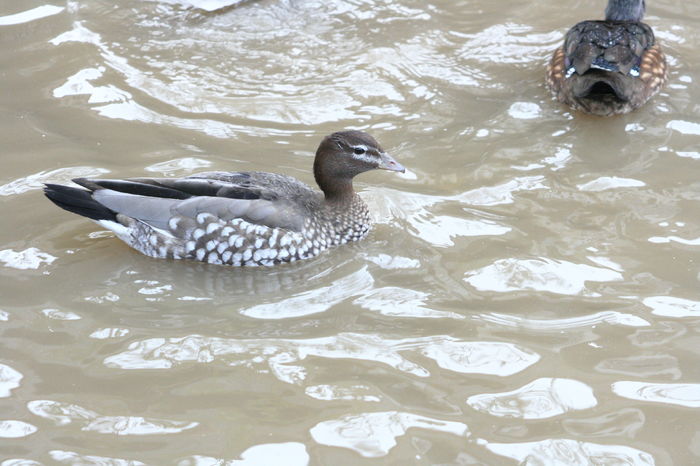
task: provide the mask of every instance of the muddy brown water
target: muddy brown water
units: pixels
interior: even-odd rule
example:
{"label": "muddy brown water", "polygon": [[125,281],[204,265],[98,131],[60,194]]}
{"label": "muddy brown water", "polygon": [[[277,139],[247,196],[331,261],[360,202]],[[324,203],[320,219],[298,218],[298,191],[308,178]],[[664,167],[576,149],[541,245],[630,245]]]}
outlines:
{"label": "muddy brown water", "polygon": [[[0,4],[0,133],[2,165],[0,199],[0,465],[46,464],[156,465],[519,464],[692,464],[700,462],[700,178],[699,3],[676,0],[649,1],[647,19],[667,53],[672,70],[667,88],[637,113],[605,120],[571,113],[548,97],[543,85],[543,66],[570,24],[602,15],[604,1],[319,1],[261,0],[221,9],[227,0],[158,1],[74,0],[49,4],[23,0]],[[322,136],[344,127],[368,130],[410,171],[404,176],[379,171],[360,176],[355,185],[372,209],[376,225],[366,241],[329,251],[311,261],[270,269],[236,269],[195,263],[160,261],[138,255],[95,224],[55,208],[40,193],[41,182],[66,182],[75,176],[180,176],[203,170],[259,170],[285,172],[311,184],[312,155]]]}

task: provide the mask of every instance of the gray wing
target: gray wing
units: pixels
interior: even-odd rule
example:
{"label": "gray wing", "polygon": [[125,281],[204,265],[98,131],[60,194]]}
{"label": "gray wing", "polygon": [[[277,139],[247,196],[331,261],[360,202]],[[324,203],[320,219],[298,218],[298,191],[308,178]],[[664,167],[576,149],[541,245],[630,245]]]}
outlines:
{"label": "gray wing", "polygon": [[312,205],[319,201],[319,194],[306,185],[290,177],[263,173],[204,173],[189,177],[177,179],[165,178],[137,178],[124,180],[76,179],[75,182],[91,190],[93,199],[114,212],[136,219],[160,229],[168,230],[170,218],[177,217],[194,221],[199,214],[208,214],[224,220],[242,219],[249,223],[294,231],[300,231]]}

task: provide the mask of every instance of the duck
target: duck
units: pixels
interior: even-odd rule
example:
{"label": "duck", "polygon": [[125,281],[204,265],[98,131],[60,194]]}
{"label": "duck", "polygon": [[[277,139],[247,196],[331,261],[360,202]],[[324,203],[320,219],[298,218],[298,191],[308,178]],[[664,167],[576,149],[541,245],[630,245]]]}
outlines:
{"label": "duck", "polygon": [[320,191],[290,176],[264,172],[204,172],[180,178],[72,179],[79,187],[45,183],[44,194],[58,207],[92,220],[111,231],[126,244],[147,256],[164,259],[189,259],[208,263],[235,266],[269,266],[311,258],[332,247],[365,238],[370,230],[371,220],[368,208],[353,188],[353,177],[376,168],[403,173],[406,169],[387,153],[372,136],[362,131],[351,130],[336,132],[323,138],[316,152],[313,164],[313,174]]}
{"label": "duck", "polygon": [[609,0],[605,12],[605,20],[592,20],[579,22],[566,33],[563,46],[556,49],[546,69],[546,84],[556,99],[578,111],[599,116],[608,116],[627,113],[642,106],[664,86],[668,78],[668,68],[665,56],[655,37],[651,27],[642,22],[646,7],[645,0]]}

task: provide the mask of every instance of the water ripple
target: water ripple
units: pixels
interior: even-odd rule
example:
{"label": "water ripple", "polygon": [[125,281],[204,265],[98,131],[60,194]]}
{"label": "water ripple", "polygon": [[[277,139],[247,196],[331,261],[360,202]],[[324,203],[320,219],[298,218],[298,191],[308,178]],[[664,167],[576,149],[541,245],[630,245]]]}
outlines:
{"label": "water ripple", "polygon": [[562,421],[562,425],[567,432],[577,436],[610,438],[620,436],[631,438],[635,438],[640,430],[645,426],[646,416],[642,410],[625,408],[606,413],[598,416],[569,418]]}
{"label": "water ripple", "polygon": [[[262,6],[254,4],[218,15],[201,16],[194,24],[179,22],[177,29],[170,26],[178,12],[144,8],[130,13],[130,23],[147,34],[142,43],[114,43],[92,29],[92,19],[75,21],[72,29],[51,40],[56,47],[72,41],[93,44],[105,65],[101,67],[79,70],[53,93],[58,98],[70,95],[88,95],[88,104],[105,103],[91,108],[106,117],[162,124],[200,131],[215,137],[232,137],[239,133],[281,133],[269,127],[270,123],[306,126],[342,121],[367,121],[373,116],[389,115],[401,117],[406,114],[402,104],[411,99],[426,101],[433,96],[422,81],[412,77],[418,54],[429,60],[436,55],[432,38],[414,43],[409,39],[390,48],[374,45],[374,32],[358,35],[357,28],[348,26],[348,16],[366,15],[387,25],[395,21],[429,19],[420,9],[389,5],[379,10],[343,2],[313,4],[279,2]],[[98,85],[91,83],[113,70],[124,80],[124,86]],[[435,58],[435,65],[419,64],[418,75],[434,73],[440,65],[456,79],[459,75]],[[205,10],[219,9],[232,3],[207,0],[188,3]],[[141,93],[167,105],[169,110],[153,110],[153,104],[146,105]],[[261,123],[257,130],[238,123],[242,119]],[[82,17],[89,18],[91,13],[86,7]],[[324,15],[325,21],[318,21],[318,15]],[[109,22],[108,18],[101,17],[101,22]]]}
{"label": "water ripple", "polygon": [[41,171],[15,180],[0,186],[0,196],[10,196],[24,193],[31,190],[42,189],[45,183],[68,184],[73,178],[88,177],[98,177],[110,171],[102,168],[82,166],[64,167],[49,171]]}
{"label": "water ripple", "polygon": [[161,162],[145,167],[145,171],[156,172],[165,175],[177,175],[182,176],[193,172],[200,169],[210,167],[212,163],[210,161],[194,157],[182,157],[175,159]]}
{"label": "water ripple", "polygon": [[511,327],[526,329],[532,331],[557,331],[581,328],[587,328],[602,323],[634,327],[647,327],[651,325],[648,321],[636,315],[614,311],[603,311],[593,314],[566,318],[550,319],[535,319],[507,314],[496,313],[482,314],[475,316],[476,319]]}
{"label": "water ripple", "polygon": [[397,287],[374,288],[352,302],[368,310],[376,311],[383,315],[387,316],[421,318],[448,318],[460,320],[465,319],[465,317],[453,312],[433,310],[425,306],[431,296],[430,294],[413,290]]}
{"label": "water ripple", "polygon": [[53,256],[34,247],[31,247],[24,250],[18,251],[11,249],[0,250],[0,262],[2,262],[5,267],[21,270],[37,270],[44,264],[52,264],[58,257]]}
{"label": "water ripple", "polygon": [[305,388],[305,394],[315,399],[327,401],[336,400],[355,400],[367,402],[377,402],[381,401],[381,397],[378,392],[373,391],[371,387],[364,385],[341,386],[337,385],[316,385]]}
{"label": "water ripple", "polygon": [[661,316],[682,318],[685,317],[700,317],[700,302],[672,296],[651,296],[643,299],[643,304],[652,309],[652,314]]}
{"label": "water ripple", "polygon": [[11,391],[16,388],[20,386],[20,382],[23,378],[23,374],[11,367],[5,364],[0,364],[0,398],[7,397],[11,396]]}
{"label": "water ripple", "polygon": [[146,466],[146,463],[135,460],[128,460],[119,458],[107,457],[92,455],[86,455],[75,452],[60,450],[50,450],[49,454],[53,460],[63,464],[74,465],[97,466]]}
{"label": "water ripple", "polygon": [[[402,220],[408,221],[411,227],[408,231],[412,235],[438,247],[446,247],[453,246],[455,237],[494,236],[503,235],[511,231],[512,227],[499,223],[491,218],[467,219],[449,215],[435,215],[435,209],[441,205],[458,204],[463,211],[465,205],[484,207],[509,204],[514,203],[514,194],[521,191],[549,189],[541,182],[545,179],[541,176],[519,177],[498,185],[477,188],[452,196],[436,196],[386,189],[382,189],[380,194],[373,195],[367,199],[376,223],[395,222],[393,212],[398,211],[402,213]],[[488,213],[469,211],[470,215],[475,216],[490,217]]]}
{"label": "water ripple", "polygon": [[76,320],[80,320],[81,316],[73,312],[69,311],[64,311],[57,309],[48,308],[42,310],[41,313],[50,319],[57,320],[69,321]]}
{"label": "water ripple", "polygon": [[[195,465],[392,463],[397,464],[694,464],[700,456],[697,417],[700,401],[695,366],[699,298],[698,143],[697,3],[674,0],[655,5],[651,21],[668,54],[672,72],[668,87],[637,113],[603,121],[576,114],[549,97],[543,85],[543,67],[571,21],[589,9],[581,0],[566,8],[511,2],[428,2],[361,0],[180,0],[62,1],[53,6],[6,1],[0,12],[3,101],[6,170],[0,182],[3,225],[0,236],[0,386],[0,437],[10,450],[0,464]],[[183,176],[204,168],[280,171],[312,182],[308,168],[320,135],[342,128],[367,129],[412,169],[404,178],[368,174],[356,183],[378,224],[366,241],[329,252],[312,261],[264,270],[233,269],[189,262],[155,261],[129,251],[83,221],[57,210],[41,196],[41,184],[118,171],[123,175]]]}
{"label": "water ripple", "polygon": [[487,443],[486,448],[496,454],[517,460],[522,463],[535,464],[545,464],[555,466],[587,466],[593,464],[621,464],[633,466],[649,466],[656,465],[653,456],[644,451],[623,445],[607,444],[599,444],[568,439],[549,439],[540,441],[519,443]]}
{"label": "water ripple", "polygon": [[448,336],[437,336],[409,339],[392,340],[380,335],[367,335],[351,333],[342,333],[335,336],[303,340],[265,339],[242,340],[204,337],[199,335],[176,338],[154,338],[131,343],[127,351],[107,357],[104,361],[106,366],[124,369],[166,369],[183,362],[194,362],[209,363],[221,358],[231,366],[241,365],[252,368],[265,362],[272,373],[281,381],[298,385],[307,378],[307,369],[294,364],[311,356],[333,359],[351,359],[378,362],[419,377],[426,377],[430,375],[427,369],[401,356],[400,352],[417,351],[436,362],[441,368],[456,372],[507,376],[521,371],[537,362],[541,356],[533,352],[510,343],[480,341],[474,342],[461,341]]}
{"label": "water ripple", "polygon": [[32,460],[20,458],[12,458],[4,460],[1,464],[0,462],[0,466],[44,466],[40,463]]}
{"label": "water ripple", "polygon": [[367,267],[363,268],[336,281],[330,286],[316,288],[273,303],[260,304],[241,310],[241,314],[249,317],[261,319],[277,319],[299,317],[324,312],[342,301],[365,291],[371,290],[374,283],[372,275],[368,272]]}
{"label": "water ripple", "polygon": [[61,13],[65,10],[65,7],[61,7],[52,5],[43,5],[18,13],[4,16],[0,16],[0,26],[16,25],[33,21],[44,18]]}
{"label": "water ripple", "polygon": [[554,31],[543,34],[531,32],[533,28],[528,25],[507,22],[503,24],[496,24],[474,34],[452,33],[463,39],[463,43],[458,54],[471,59],[487,63],[512,64],[530,64],[534,61],[539,62],[545,54],[554,48],[550,45],[562,40],[562,32]]}
{"label": "water ripple", "polygon": [[700,384],[683,383],[675,383],[671,384],[630,381],[620,381],[612,384],[612,389],[614,393],[622,397],[635,400],[674,405],[683,406],[693,408],[700,408]]}
{"label": "water ripple", "polygon": [[437,432],[443,432],[465,437],[470,435],[467,426],[460,422],[446,421],[405,412],[389,411],[347,415],[335,420],[324,421],[319,423],[310,429],[310,434],[317,443],[324,445],[342,447],[354,450],[364,457],[375,458],[385,456],[397,444],[396,438],[404,435],[409,428],[419,428]]}
{"label": "water ripple", "polygon": [[613,177],[600,177],[577,186],[579,190],[583,191],[596,192],[613,189],[621,188],[646,186],[646,184],[639,180],[629,178]]}
{"label": "water ripple", "polygon": [[662,377],[676,380],[680,378],[682,374],[678,362],[677,358],[669,355],[661,354],[640,354],[634,356],[604,359],[595,366],[595,370],[602,373],[617,374],[638,377]]}
{"label": "water ripple", "polygon": [[57,425],[67,425],[75,422],[81,426],[81,430],[105,434],[126,435],[155,435],[179,433],[196,427],[199,423],[166,420],[148,419],[136,416],[104,416],[77,405],[48,400],[34,400],[26,404],[29,411],[38,416],[52,421]]}
{"label": "water ripple", "polygon": [[190,7],[210,12],[244,3],[249,0],[149,0],[152,1],[156,1],[169,4],[181,5],[185,7]]}
{"label": "water ripple", "polygon": [[130,330],[127,328],[101,328],[92,332],[89,336],[89,338],[98,339],[102,340],[105,339],[110,339],[121,338],[129,334]]}
{"label": "water ripple", "polygon": [[181,459],[176,465],[181,466],[270,466],[274,465],[297,466],[305,466],[309,464],[310,458],[308,453],[304,444],[296,442],[288,442],[284,443],[273,443],[256,445],[249,448],[240,454],[240,459],[232,460],[227,460],[206,456],[196,455]]}
{"label": "water ripple", "polygon": [[500,259],[488,266],[467,273],[465,281],[480,291],[508,292],[515,291],[534,290],[566,295],[576,295],[599,296],[599,294],[588,290],[585,285],[586,281],[602,282],[623,280],[623,276],[619,272],[605,268],[573,263],[568,261],[551,259],[542,257],[535,259]]}
{"label": "water ripple", "polygon": [[28,436],[34,433],[38,430],[36,426],[19,420],[0,420],[0,438],[20,438]]}
{"label": "water ripple", "polygon": [[522,387],[509,392],[480,394],[471,396],[467,399],[467,404],[474,409],[499,417],[512,417],[524,419],[545,419],[563,414],[570,411],[590,409],[598,404],[591,388],[587,385],[577,380],[561,378],[539,378]]}

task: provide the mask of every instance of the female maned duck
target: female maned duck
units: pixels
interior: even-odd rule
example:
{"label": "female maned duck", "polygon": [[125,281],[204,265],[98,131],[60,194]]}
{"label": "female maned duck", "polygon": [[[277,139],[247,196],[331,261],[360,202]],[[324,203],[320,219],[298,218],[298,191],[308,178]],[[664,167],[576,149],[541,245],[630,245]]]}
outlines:
{"label": "female maned duck", "polygon": [[603,116],[626,113],[639,107],[660,90],[667,81],[667,67],[665,57],[655,39],[652,29],[641,21],[645,12],[645,0],[609,0],[604,21],[584,21],[577,24],[567,32],[563,46],[556,50],[547,68],[546,75],[546,85],[558,100],[582,112]]}
{"label": "female maned duck", "polygon": [[145,255],[158,258],[193,259],[209,263],[239,266],[272,265],[313,257],[329,247],[364,238],[370,229],[369,209],[353,189],[352,180],[356,175],[376,168],[404,172],[404,168],[383,150],[374,138],[361,131],[342,131],[325,137],[316,152],[313,169],[320,192],[289,176],[260,172],[207,172],[183,178],[137,178],[117,180],[79,178],[72,181],[87,189],[47,184],[44,190],[46,196],[59,207],[86,217],[111,230],[122,240]]}

